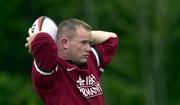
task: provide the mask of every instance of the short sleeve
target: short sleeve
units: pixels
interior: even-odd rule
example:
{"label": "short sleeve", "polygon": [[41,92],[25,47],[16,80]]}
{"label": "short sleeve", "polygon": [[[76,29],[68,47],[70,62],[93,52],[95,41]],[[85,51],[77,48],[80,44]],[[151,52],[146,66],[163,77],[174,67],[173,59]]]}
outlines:
{"label": "short sleeve", "polygon": [[108,64],[111,60],[115,52],[118,47],[118,37],[112,38],[114,37],[111,37],[104,42],[95,46],[94,48],[98,56],[99,60],[100,67],[104,68],[107,64],[108,66]]}

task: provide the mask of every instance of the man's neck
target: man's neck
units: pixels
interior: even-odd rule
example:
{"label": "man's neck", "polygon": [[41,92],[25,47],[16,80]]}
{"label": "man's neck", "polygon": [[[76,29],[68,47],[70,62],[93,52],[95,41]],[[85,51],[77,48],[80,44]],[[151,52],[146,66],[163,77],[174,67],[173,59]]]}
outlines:
{"label": "man's neck", "polygon": [[58,58],[59,57],[64,60],[70,60],[67,55],[68,54],[64,54],[66,53],[62,51],[60,52],[59,50],[58,54]]}

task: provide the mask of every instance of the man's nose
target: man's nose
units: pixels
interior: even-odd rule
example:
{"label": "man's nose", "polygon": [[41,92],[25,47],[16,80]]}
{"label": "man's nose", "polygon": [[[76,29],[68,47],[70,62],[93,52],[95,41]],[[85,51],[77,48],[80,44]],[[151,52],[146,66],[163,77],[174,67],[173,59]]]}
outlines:
{"label": "man's nose", "polygon": [[88,52],[92,51],[91,50],[91,47],[88,43],[86,50]]}

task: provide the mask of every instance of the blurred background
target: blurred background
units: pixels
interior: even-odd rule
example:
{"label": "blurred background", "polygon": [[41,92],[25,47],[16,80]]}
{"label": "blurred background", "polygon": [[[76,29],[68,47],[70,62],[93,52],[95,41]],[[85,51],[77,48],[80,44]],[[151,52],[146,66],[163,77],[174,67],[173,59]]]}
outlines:
{"label": "blurred background", "polygon": [[43,105],[40,99],[33,91],[31,81],[31,67],[32,57],[24,46],[26,42],[27,30],[38,17],[44,15],[48,16],[54,20],[58,24],[64,19],[70,18],[72,17],[81,19],[85,21],[93,27],[93,29],[111,31],[118,34],[120,43],[116,54],[109,65],[107,67],[102,78],[102,86],[104,90],[107,105],[180,105],[180,36],[180,0],[13,0],[9,1],[5,0],[0,0],[0,8],[1,12],[0,17],[0,42],[1,46],[0,51],[0,105]]}

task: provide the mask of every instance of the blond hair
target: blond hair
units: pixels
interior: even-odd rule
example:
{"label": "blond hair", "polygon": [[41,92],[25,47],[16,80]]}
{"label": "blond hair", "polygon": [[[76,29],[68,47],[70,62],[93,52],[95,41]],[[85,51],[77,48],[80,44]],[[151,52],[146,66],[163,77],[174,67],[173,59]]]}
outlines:
{"label": "blond hair", "polygon": [[85,22],[81,20],[75,18],[71,18],[66,20],[65,20],[60,23],[58,29],[57,36],[57,40],[61,35],[65,35],[70,38],[71,38],[76,35],[76,30],[78,27],[82,27],[88,31],[91,31],[91,26],[89,25]]}

